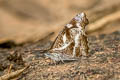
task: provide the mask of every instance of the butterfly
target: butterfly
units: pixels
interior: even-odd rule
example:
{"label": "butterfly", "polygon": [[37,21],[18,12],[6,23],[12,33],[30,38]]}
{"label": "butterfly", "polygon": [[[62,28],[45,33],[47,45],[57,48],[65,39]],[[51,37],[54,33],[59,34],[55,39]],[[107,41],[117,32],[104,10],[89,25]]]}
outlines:
{"label": "butterfly", "polygon": [[86,26],[89,22],[87,18],[86,19],[86,14],[82,12],[82,13],[77,14],[69,23],[65,25],[63,29],[58,35],[54,41],[51,47],[45,54],[45,56],[55,61],[66,61],[77,60],[77,58],[79,58],[81,56],[87,56],[88,54],[89,47],[88,46],[88,42],[85,30]]}

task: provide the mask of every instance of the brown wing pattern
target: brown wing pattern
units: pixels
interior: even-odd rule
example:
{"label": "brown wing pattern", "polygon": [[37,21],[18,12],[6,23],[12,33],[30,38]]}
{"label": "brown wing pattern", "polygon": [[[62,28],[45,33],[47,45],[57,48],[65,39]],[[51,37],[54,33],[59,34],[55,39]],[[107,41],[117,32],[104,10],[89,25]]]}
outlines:
{"label": "brown wing pattern", "polygon": [[56,38],[55,41],[54,41],[52,46],[51,47],[50,52],[57,52],[61,53],[72,54],[73,47],[71,46],[74,46],[74,43],[72,42],[71,43],[68,47],[62,50],[54,50],[52,49],[63,47],[65,43],[63,43],[63,35],[67,34],[66,35],[66,43],[68,43],[73,40],[71,38],[69,29],[64,28],[59,34]]}
{"label": "brown wing pattern", "polygon": [[62,38],[65,33],[65,27],[58,35],[54,41],[51,47],[51,49],[58,48],[62,46],[63,44],[63,42]]}
{"label": "brown wing pattern", "polygon": [[86,35],[82,35],[81,40],[81,45],[82,55],[87,56],[88,56],[88,50],[89,50],[87,37]]}

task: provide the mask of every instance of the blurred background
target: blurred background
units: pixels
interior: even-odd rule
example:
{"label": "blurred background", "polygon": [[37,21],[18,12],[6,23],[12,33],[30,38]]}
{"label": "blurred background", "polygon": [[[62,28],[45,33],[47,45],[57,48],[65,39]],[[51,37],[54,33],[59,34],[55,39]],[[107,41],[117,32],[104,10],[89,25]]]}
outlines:
{"label": "blurred background", "polygon": [[[16,45],[23,44],[29,42],[35,42],[50,36],[49,40],[54,40],[54,39],[57,35],[63,28],[65,24],[66,24],[77,14],[81,12],[85,12],[86,13],[90,23],[88,26],[88,36],[91,35],[107,34],[115,31],[120,29],[120,0],[0,0],[0,43],[1,45],[6,44],[10,42],[15,44]],[[93,30],[90,31],[90,29],[93,29]],[[94,30],[94,28],[98,28],[96,29]],[[51,33],[55,32],[54,33],[54,34]]]}

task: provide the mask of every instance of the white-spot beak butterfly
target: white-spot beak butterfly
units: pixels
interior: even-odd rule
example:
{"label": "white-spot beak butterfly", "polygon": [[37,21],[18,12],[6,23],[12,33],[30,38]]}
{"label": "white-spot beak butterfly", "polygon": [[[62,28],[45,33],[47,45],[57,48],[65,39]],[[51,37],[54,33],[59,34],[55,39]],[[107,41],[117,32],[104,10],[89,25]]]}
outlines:
{"label": "white-spot beak butterfly", "polygon": [[74,17],[67,25],[65,25],[64,29],[60,32],[53,43],[53,44],[49,50],[45,53],[45,56],[55,61],[63,61],[68,60],[66,61],[76,60],[81,56],[87,56],[88,54],[88,50],[89,50],[87,38],[85,31],[86,25],[89,23],[85,13],[80,13]]}

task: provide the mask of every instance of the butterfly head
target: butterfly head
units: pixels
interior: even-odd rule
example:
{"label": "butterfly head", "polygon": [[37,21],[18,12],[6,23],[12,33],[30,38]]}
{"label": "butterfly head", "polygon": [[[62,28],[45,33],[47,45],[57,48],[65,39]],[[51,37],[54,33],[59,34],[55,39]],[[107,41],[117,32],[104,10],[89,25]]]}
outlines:
{"label": "butterfly head", "polygon": [[85,28],[85,27],[89,22],[87,18],[86,19],[86,14],[82,12],[83,13],[80,13],[74,17],[70,23],[65,26],[68,28],[79,28],[80,27]]}

